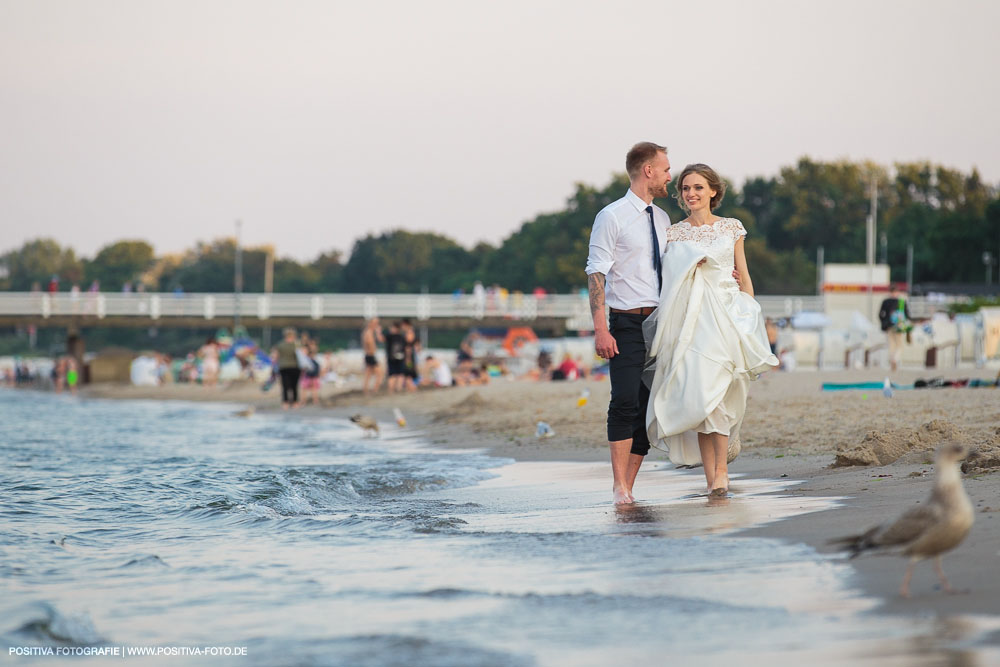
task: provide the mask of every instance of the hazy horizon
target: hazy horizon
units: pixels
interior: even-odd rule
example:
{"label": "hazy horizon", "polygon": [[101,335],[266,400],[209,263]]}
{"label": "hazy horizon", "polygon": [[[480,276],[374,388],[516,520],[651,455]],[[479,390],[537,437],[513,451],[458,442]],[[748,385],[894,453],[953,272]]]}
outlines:
{"label": "hazy horizon", "polygon": [[945,12],[929,1],[795,3],[787,0],[713,3],[711,11],[690,4],[637,1],[626,12],[603,3],[511,2],[500,6],[455,2],[353,4],[304,0],[291,6],[264,2],[142,2],[43,0],[30,3],[0,0],[0,119],[8,133],[0,166],[0,219],[5,230],[2,253],[32,238],[52,237],[87,257],[111,241],[147,239],[161,255],[234,234],[234,220],[242,219],[245,245],[274,244],[278,255],[306,261],[334,248],[347,253],[356,238],[397,228],[438,232],[468,247],[481,240],[496,244],[537,214],[560,209],[579,181],[602,188],[623,167],[624,153],[633,142],[646,139],[668,144],[676,173],[687,162],[706,161],[740,186],[749,176],[771,176],[800,158],[870,160],[883,164],[926,160],[966,172],[976,167],[986,182],[1000,183],[1000,142],[993,115],[1000,97],[996,80],[998,4],[972,0],[952,3]]}

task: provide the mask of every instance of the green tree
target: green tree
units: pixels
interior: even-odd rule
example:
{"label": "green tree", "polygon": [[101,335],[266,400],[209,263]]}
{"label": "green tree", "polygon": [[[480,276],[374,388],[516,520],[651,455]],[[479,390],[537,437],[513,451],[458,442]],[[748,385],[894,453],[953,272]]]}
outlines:
{"label": "green tree", "polygon": [[137,240],[122,240],[103,247],[98,252],[93,259],[85,262],[85,278],[87,282],[98,280],[103,290],[116,290],[121,288],[125,282],[136,283],[153,264],[155,260],[153,247],[145,241]]}
{"label": "green tree", "polygon": [[[216,239],[211,243],[199,242],[193,250],[188,251],[178,260],[160,268],[158,290],[171,291],[179,287],[188,292],[230,292],[234,290],[236,242],[234,238]],[[247,292],[262,292],[264,285],[264,267],[267,250],[263,248],[243,248],[242,256],[243,289]]]}
{"label": "green tree", "polygon": [[319,291],[328,293],[340,291],[344,267],[342,253],[337,249],[321,254],[311,263],[311,267],[315,273],[317,280],[317,286]]}
{"label": "green tree", "polygon": [[[294,259],[283,258],[275,260],[274,267],[274,292],[305,293],[318,292],[320,287],[320,273],[314,266],[299,264]],[[262,286],[260,291],[264,291]]]}
{"label": "green tree", "polygon": [[770,243],[774,243],[770,240],[780,235],[784,227],[783,222],[788,216],[788,212],[782,209],[778,203],[777,193],[778,181],[773,178],[754,177],[747,180],[738,196],[739,204],[753,216],[755,227],[755,231],[759,232]]}
{"label": "green tree", "polygon": [[64,291],[83,280],[83,263],[77,258],[73,249],[61,247],[55,240],[48,238],[40,238],[25,243],[20,249],[11,251],[2,256],[2,262],[6,267],[8,275],[5,281],[8,289],[16,291],[27,291],[36,285],[44,289],[52,276],[58,276],[60,280],[60,289]]}
{"label": "green tree", "polygon": [[872,175],[876,176],[884,192],[889,193],[885,171],[873,165],[844,162],[818,163],[803,157],[795,168],[783,168],[776,188],[774,205],[781,224],[781,230],[768,236],[768,245],[779,250],[803,249],[811,256],[821,244],[826,250],[826,260],[833,262],[864,262],[865,256],[866,221],[870,211],[869,181]]}
{"label": "green tree", "polygon": [[343,270],[341,284],[344,292],[418,292],[425,288],[432,292],[450,291],[458,287],[456,277],[475,269],[476,258],[453,240],[434,233],[394,230],[378,236],[369,235],[355,242],[350,258]]}
{"label": "green tree", "polygon": [[983,270],[982,251],[996,249],[1000,233],[1000,220],[993,220],[989,213],[997,201],[994,190],[983,183],[977,171],[973,170],[969,175],[927,162],[898,164],[885,222],[889,241],[888,252],[893,281],[905,280],[907,247],[913,246],[914,282],[980,282]]}

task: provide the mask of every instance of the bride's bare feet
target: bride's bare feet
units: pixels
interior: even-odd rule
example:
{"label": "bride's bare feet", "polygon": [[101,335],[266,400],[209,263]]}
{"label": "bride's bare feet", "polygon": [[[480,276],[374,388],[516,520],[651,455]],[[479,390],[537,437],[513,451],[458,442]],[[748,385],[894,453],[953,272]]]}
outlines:
{"label": "bride's bare feet", "polygon": [[729,488],[729,479],[727,473],[720,473],[715,476],[714,484],[710,484],[711,495],[727,495]]}

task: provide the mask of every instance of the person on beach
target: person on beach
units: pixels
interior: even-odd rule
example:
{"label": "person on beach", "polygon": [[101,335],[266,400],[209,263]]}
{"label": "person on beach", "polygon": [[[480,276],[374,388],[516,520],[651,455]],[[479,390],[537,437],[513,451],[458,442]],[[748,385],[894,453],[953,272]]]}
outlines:
{"label": "person on beach", "polygon": [[387,368],[388,378],[387,385],[389,394],[402,390],[405,367],[405,337],[402,332],[400,322],[394,321],[390,325],[386,341]]}
{"label": "person on beach", "polygon": [[80,379],[77,361],[76,358],[70,355],[66,357],[65,384],[72,394],[76,394],[78,384]]}
{"label": "person on beach", "polygon": [[300,381],[300,387],[302,391],[302,404],[307,405],[311,403],[316,406],[320,406],[319,392],[321,385],[321,378],[323,371],[318,350],[318,342],[312,338],[303,349],[304,353],[305,367],[301,368]]}
{"label": "person on beach", "polygon": [[404,362],[403,385],[407,391],[416,391],[417,387],[418,369],[417,357],[420,346],[415,330],[409,319],[403,318],[401,330],[404,337],[405,344],[404,349],[405,358]]}
{"label": "person on beach", "polygon": [[894,288],[890,296],[881,303],[879,315],[881,329],[886,333],[891,372],[895,372],[898,368],[903,345],[909,342],[913,326],[905,297],[901,290]]}
{"label": "person on beach", "polygon": [[[613,496],[615,504],[632,503],[634,481],[650,446],[645,421],[649,391],[641,379],[646,353],[642,323],[658,304],[662,279],[660,262],[670,221],[668,213],[652,204],[654,197],[667,197],[667,185],[671,181],[670,164],[665,147],[649,142],[640,142],[628,151],[624,164],[631,184],[624,197],[606,206],[596,216],[591,235],[586,269],[590,302],[595,332],[595,350],[598,356],[609,360],[611,395],[607,419],[607,429],[613,478]],[[606,320],[605,305],[610,308],[610,317]]]}
{"label": "person on beach", "polygon": [[61,393],[65,386],[67,362],[65,356],[56,358],[52,369],[51,378],[53,382],[55,393]]}
{"label": "person on beach", "polygon": [[425,360],[424,367],[420,375],[420,385],[431,387],[449,387],[456,384],[450,368],[444,361],[429,354]]}
{"label": "person on beach", "polygon": [[382,383],[382,370],[376,359],[377,345],[386,343],[380,326],[378,317],[374,317],[367,321],[361,335],[361,341],[364,354],[365,373],[363,383],[363,392],[365,396],[369,395],[369,381],[374,380],[373,391],[377,392],[380,388]]}
{"label": "person on beach", "polygon": [[770,346],[761,308],[756,301],[744,251],[745,230],[740,220],[714,215],[725,193],[725,184],[714,170],[703,164],[691,164],[681,172],[676,188],[678,201],[689,217],[671,226],[664,235],[668,247],[663,258],[663,288],[656,313],[646,321],[652,378],[646,419],[649,439],[656,445],[665,445],[673,462],[684,465],[703,464],[709,494],[725,496],[729,490],[728,463],[734,457],[738,430],[745,412],[749,381],[764,371],[779,366]]}
{"label": "person on beach", "polygon": [[298,347],[295,328],[288,327],[283,330],[283,340],[273,347],[272,353],[275,357],[275,362],[278,368],[282,389],[282,409],[298,408],[298,387],[301,371],[298,360],[297,351]]}
{"label": "person on beach", "polygon": [[214,337],[209,337],[197,353],[201,360],[202,384],[205,386],[216,386],[220,370],[219,352],[217,343]]}

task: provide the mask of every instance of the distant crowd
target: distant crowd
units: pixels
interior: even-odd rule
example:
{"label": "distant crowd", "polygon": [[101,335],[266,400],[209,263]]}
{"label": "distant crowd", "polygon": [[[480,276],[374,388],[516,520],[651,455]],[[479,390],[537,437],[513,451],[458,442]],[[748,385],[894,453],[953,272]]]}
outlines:
{"label": "distant crowd", "polygon": [[76,359],[68,354],[52,359],[14,359],[13,364],[9,367],[0,368],[0,385],[10,387],[45,389],[51,389],[59,393],[65,390],[75,393],[81,380],[81,375],[79,365]]}
{"label": "distant crowd", "polygon": [[[320,390],[324,385],[342,387],[358,372],[349,355],[319,351],[319,342],[308,333],[285,328],[280,342],[264,350],[241,329],[233,334],[223,328],[187,354],[177,357],[158,352],[147,352],[115,362],[99,356],[83,364],[69,354],[51,359],[13,360],[13,364],[0,365],[0,380],[4,385],[74,391],[99,364],[124,364],[115,376],[124,379],[125,371],[132,386],[155,386],[178,383],[215,387],[237,381],[253,381],[266,391],[278,385],[284,410],[321,402]],[[589,365],[579,356],[564,355],[558,360],[544,347],[528,363],[522,354],[512,371],[503,352],[496,354],[496,342],[473,330],[464,337],[453,354],[424,351],[412,321],[405,318],[393,321],[384,329],[377,317],[369,320],[359,334],[364,359],[360,377],[363,394],[413,392],[421,388],[485,385],[496,379],[547,381],[568,381],[604,376],[607,367]]]}
{"label": "distant crowd", "polygon": [[[429,353],[419,363],[421,346],[411,322],[407,319],[394,320],[385,331],[377,317],[369,320],[360,334],[365,361],[365,369],[362,388],[365,395],[384,390],[389,393],[415,390],[419,387],[438,387],[484,385],[497,378],[516,379],[502,357],[489,354],[477,356],[474,348],[482,335],[475,331],[470,332],[459,344],[453,369],[444,359]],[[524,379],[539,381],[585,379],[594,375],[601,376],[606,373],[606,366],[592,368],[584,362],[582,356],[573,357],[566,353],[559,364],[555,364],[551,352],[543,348],[538,354],[536,364],[520,377]],[[380,362],[378,353],[380,345],[384,347],[385,366]]]}
{"label": "distant crowd", "polygon": [[[488,384],[490,377],[505,376],[510,374],[502,360],[487,360],[477,363],[472,352],[472,341],[475,334],[471,334],[462,341],[458,351],[456,368],[452,369],[444,360],[428,353],[420,364],[419,357],[421,345],[411,321],[405,318],[393,321],[385,332],[381,327],[379,318],[370,318],[361,333],[361,338],[365,367],[362,389],[365,395],[385,389],[390,393],[416,390],[419,386],[434,387],[462,386]],[[377,353],[380,345],[384,346],[386,362],[384,366],[379,362]]]}

